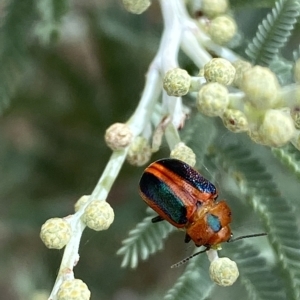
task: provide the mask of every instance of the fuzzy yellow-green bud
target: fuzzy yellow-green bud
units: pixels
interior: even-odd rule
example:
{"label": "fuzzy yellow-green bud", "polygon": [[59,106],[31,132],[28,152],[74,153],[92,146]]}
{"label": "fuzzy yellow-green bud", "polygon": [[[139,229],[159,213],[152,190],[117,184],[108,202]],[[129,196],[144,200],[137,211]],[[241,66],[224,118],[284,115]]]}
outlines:
{"label": "fuzzy yellow-green bud", "polygon": [[204,76],[207,82],[217,82],[224,85],[229,85],[233,82],[235,75],[235,69],[231,63],[227,60],[222,58],[214,58],[204,65]]}
{"label": "fuzzy yellow-green bud", "polygon": [[90,228],[94,230],[99,231],[108,229],[114,220],[114,212],[111,206],[106,201],[96,200],[90,203],[86,208],[84,213],[81,218],[84,223]]}
{"label": "fuzzy yellow-green bud", "polygon": [[178,143],[172,151],[171,150],[170,157],[173,158],[178,159],[184,162],[193,167],[195,166],[196,162],[196,156],[192,149],[184,144],[185,143],[179,142],[181,143]]}
{"label": "fuzzy yellow-green bud", "polygon": [[71,228],[69,224],[65,219],[59,218],[51,218],[44,223],[41,228],[40,237],[41,239],[48,248],[53,249],[62,249],[69,241],[71,237],[72,232]]}
{"label": "fuzzy yellow-green bud", "polygon": [[236,86],[240,88],[244,73],[252,67],[251,63],[242,60],[238,60],[232,63],[235,68],[236,71],[235,76],[233,83]]}
{"label": "fuzzy yellow-green bud", "polygon": [[[251,124],[250,129],[256,131],[260,125],[263,119],[265,114],[265,110],[262,110],[255,107],[248,101],[245,101],[245,99],[243,99],[244,105],[243,110],[245,114],[247,117],[248,123]],[[237,105],[239,104],[238,102]]]}
{"label": "fuzzy yellow-green bud", "polygon": [[191,83],[191,78],[189,74],[184,70],[179,68],[175,68],[170,70],[165,74],[163,82],[163,87],[167,93],[168,95],[173,96],[179,97],[185,95],[189,92],[189,90]]}
{"label": "fuzzy yellow-green bud", "polygon": [[81,207],[86,204],[90,197],[89,195],[85,195],[83,196],[75,203],[74,208],[75,212],[78,212],[76,211],[80,210]]}
{"label": "fuzzy yellow-green bud", "polygon": [[137,166],[141,166],[146,164],[150,160],[152,153],[151,148],[146,138],[139,136],[134,139],[129,148],[129,150],[127,156],[127,161],[132,165]]}
{"label": "fuzzy yellow-green bud", "polygon": [[294,70],[294,74],[295,82],[300,83],[300,59],[299,57],[295,63]]}
{"label": "fuzzy yellow-green bud", "polygon": [[218,44],[221,45],[227,44],[235,35],[237,31],[237,26],[235,21],[230,17],[226,15],[222,15],[224,16],[219,16],[213,19],[210,23],[208,29],[208,33],[213,41]]}
{"label": "fuzzy yellow-green bud", "polygon": [[199,71],[198,76],[200,77],[204,77],[204,68],[201,68]]}
{"label": "fuzzy yellow-green bud", "polygon": [[140,14],[147,10],[147,8],[151,5],[151,1],[149,0],[122,0],[125,8],[128,11],[134,14]]}
{"label": "fuzzy yellow-green bud", "polygon": [[210,265],[209,271],[211,279],[217,284],[221,286],[231,286],[237,279],[239,275],[238,267],[237,267],[236,263],[228,258],[224,257],[223,258],[219,258],[212,261]]}
{"label": "fuzzy yellow-green bud", "polygon": [[272,108],[276,107],[279,103],[279,99],[278,95],[279,91],[279,84],[277,79],[274,73],[273,73],[267,68],[259,66],[256,66],[244,72],[244,74],[241,83],[241,88],[245,93],[247,98],[254,107],[261,109],[265,109]]}
{"label": "fuzzy yellow-green bud", "polygon": [[294,122],[295,127],[298,129],[300,129],[300,106],[295,106],[297,107],[293,107],[290,112],[292,118]]}
{"label": "fuzzy yellow-green bud", "polygon": [[197,101],[197,107],[200,112],[208,116],[219,116],[223,114],[229,103],[229,98],[227,88],[219,83],[213,82],[214,83],[209,83],[203,86],[200,90],[198,94]]}
{"label": "fuzzy yellow-green bud", "polygon": [[106,144],[114,151],[121,150],[127,147],[131,142],[133,138],[133,136],[132,132],[130,128],[127,124],[121,123],[116,123],[112,125],[106,130],[105,137]]}
{"label": "fuzzy yellow-green bud", "polygon": [[266,112],[262,123],[259,129],[259,133],[263,138],[264,142],[268,145],[274,147],[278,147],[282,146],[292,139],[296,132],[293,120],[289,114],[283,111],[270,109]]}
{"label": "fuzzy yellow-green bud", "polygon": [[204,14],[210,18],[212,18],[225,13],[228,7],[228,1],[226,0],[202,0],[202,4],[201,8]]}
{"label": "fuzzy yellow-green bud", "polygon": [[258,144],[265,145],[266,145],[266,141],[265,143],[264,138],[258,130],[252,130],[247,132],[252,141],[253,141]]}
{"label": "fuzzy yellow-green bud", "polygon": [[71,280],[67,280],[62,283],[58,291],[57,296],[57,300],[89,300],[91,295],[91,293],[88,288],[87,286],[82,280],[78,279],[73,279]]}
{"label": "fuzzy yellow-green bud", "polygon": [[233,109],[226,109],[222,117],[223,122],[226,128],[233,132],[243,132],[249,130],[247,118],[246,116],[242,111]]}

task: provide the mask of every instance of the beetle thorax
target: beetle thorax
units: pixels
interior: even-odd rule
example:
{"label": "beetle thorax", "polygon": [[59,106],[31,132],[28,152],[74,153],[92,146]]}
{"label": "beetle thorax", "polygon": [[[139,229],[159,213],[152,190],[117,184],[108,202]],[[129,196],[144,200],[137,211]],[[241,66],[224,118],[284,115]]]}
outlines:
{"label": "beetle thorax", "polygon": [[191,220],[186,226],[187,233],[198,247],[203,245],[210,246],[227,241],[231,235],[231,231],[229,226],[228,226],[231,221],[231,212],[228,206],[225,201],[221,201],[217,203],[210,201],[198,207]]}

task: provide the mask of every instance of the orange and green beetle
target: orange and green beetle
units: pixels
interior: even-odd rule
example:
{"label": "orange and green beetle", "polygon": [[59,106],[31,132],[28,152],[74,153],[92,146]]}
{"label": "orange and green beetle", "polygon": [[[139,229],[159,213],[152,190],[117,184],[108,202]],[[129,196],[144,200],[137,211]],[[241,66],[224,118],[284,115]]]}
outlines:
{"label": "orange and green beetle", "polygon": [[231,210],[225,201],[216,202],[218,194],[215,186],[189,165],[182,161],[170,158],[166,158],[157,161],[149,165],[145,170],[141,177],[139,185],[141,198],[159,215],[151,221],[156,222],[166,220],[177,228],[185,228],[186,232],[185,242],[192,240],[198,248],[203,245],[207,248],[230,240],[231,236],[231,231],[229,225],[231,221]]}

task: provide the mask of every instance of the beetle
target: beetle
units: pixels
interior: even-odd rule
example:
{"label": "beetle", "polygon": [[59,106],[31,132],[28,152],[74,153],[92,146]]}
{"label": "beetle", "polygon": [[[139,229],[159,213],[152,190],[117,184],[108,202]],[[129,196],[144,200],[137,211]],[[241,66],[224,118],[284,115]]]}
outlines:
{"label": "beetle", "polygon": [[201,174],[186,163],[177,159],[169,158],[165,158],[154,162],[147,167],[142,175],[139,184],[141,198],[159,215],[151,221],[156,222],[166,220],[174,226],[178,228],[186,228],[185,242],[193,241],[197,247],[204,246],[207,248],[221,243],[227,241],[231,238],[231,231],[229,225],[231,221],[231,210],[225,201],[216,202],[218,194],[217,190],[213,184],[202,176]]}

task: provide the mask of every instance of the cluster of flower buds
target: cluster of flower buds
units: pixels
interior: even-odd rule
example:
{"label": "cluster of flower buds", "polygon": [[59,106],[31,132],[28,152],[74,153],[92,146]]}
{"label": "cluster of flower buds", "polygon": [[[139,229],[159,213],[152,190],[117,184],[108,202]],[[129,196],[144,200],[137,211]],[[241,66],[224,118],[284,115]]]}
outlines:
{"label": "cluster of flower buds", "polygon": [[[83,196],[75,203],[75,213],[83,209],[83,214],[81,214],[80,218],[83,223],[90,228],[97,231],[108,229],[114,219],[114,212],[110,205],[106,201],[94,200],[88,203],[90,196]],[[75,225],[74,219],[75,215],[72,215],[64,218],[52,218],[48,220],[42,225],[40,235],[41,239],[48,248],[53,249],[61,249],[71,242],[72,237],[77,229]],[[89,300],[91,294],[86,284],[79,279],[69,278],[70,269],[60,270],[60,275],[63,279],[58,291],[57,296],[57,300]]]}
{"label": "cluster of flower buds", "polygon": [[[229,11],[229,5],[228,0],[202,0],[200,8],[204,16],[199,20],[199,24],[208,34],[212,40],[216,43],[220,45],[224,45],[231,41],[236,34],[237,30],[237,26],[235,20],[230,16]],[[210,21],[204,21],[208,19]]]}
{"label": "cluster of flower buds", "polygon": [[115,123],[110,126],[106,131],[105,136],[105,141],[107,145],[110,149],[114,151],[118,151],[123,150],[128,147],[127,160],[131,165],[137,166],[141,166],[146,164],[150,159],[152,154],[152,150],[148,140],[144,137],[140,136],[134,137],[129,126],[125,123]]}
{"label": "cluster of flower buds", "polygon": [[[174,96],[182,96],[193,90],[193,80],[199,80],[199,77],[204,77],[206,82],[200,88],[198,92],[197,100],[196,104],[199,111],[205,115],[212,117],[218,117],[222,118],[225,127],[234,132],[247,132],[251,139],[257,143],[273,147],[279,147],[291,142],[300,150],[300,86],[293,85],[293,95],[285,96],[276,76],[270,69],[259,66],[252,66],[247,62],[239,60],[232,63],[222,58],[214,58],[208,62],[200,72],[198,77],[192,77],[188,75],[186,71],[179,68],[172,69],[165,74],[163,86],[168,94]],[[295,78],[296,84],[300,77],[300,61],[295,64]]]}

